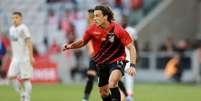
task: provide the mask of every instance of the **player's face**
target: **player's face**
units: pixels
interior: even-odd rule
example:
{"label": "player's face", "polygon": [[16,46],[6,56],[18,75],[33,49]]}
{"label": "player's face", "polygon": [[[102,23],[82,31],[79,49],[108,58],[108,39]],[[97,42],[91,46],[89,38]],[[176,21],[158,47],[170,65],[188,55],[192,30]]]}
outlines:
{"label": "player's face", "polygon": [[20,16],[16,14],[12,16],[12,21],[15,26],[19,25],[20,23],[21,25],[21,18],[22,20],[21,16]]}
{"label": "player's face", "polygon": [[94,18],[94,13],[92,12],[88,14],[88,21],[89,23],[93,22]]}
{"label": "player's face", "polygon": [[95,10],[94,13],[94,17],[95,23],[99,26],[100,26],[105,23],[106,20],[107,22],[107,17],[105,15],[104,17],[101,10]]}

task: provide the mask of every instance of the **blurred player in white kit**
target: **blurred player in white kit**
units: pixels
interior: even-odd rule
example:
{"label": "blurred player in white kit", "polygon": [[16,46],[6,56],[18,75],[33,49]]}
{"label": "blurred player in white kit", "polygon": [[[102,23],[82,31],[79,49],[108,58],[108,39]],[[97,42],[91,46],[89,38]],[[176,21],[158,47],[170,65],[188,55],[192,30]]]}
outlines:
{"label": "blurred player in white kit", "polygon": [[[12,20],[13,26],[10,27],[9,32],[11,44],[12,52],[12,59],[7,76],[9,80],[9,82],[21,96],[21,101],[30,101],[30,94],[32,90],[32,86],[31,81],[33,69],[32,66],[35,61],[33,55],[33,51],[31,38],[29,30],[25,24],[23,24],[22,19],[22,13],[20,12],[13,12],[12,16]],[[22,82],[22,84],[19,82],[18,77]]]}

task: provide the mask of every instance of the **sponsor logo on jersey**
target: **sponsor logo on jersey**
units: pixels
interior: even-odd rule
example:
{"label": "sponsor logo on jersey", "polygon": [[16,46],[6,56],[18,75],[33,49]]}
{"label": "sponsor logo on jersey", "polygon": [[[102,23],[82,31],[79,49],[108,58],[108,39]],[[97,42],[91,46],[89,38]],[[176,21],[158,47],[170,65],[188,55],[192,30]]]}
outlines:
{"label": "sponsor logo on jersey", "polygon": [[114,41],[114,37],[115,37],[113,33],[108,33],[109,37],[109,41],[113,43]]}

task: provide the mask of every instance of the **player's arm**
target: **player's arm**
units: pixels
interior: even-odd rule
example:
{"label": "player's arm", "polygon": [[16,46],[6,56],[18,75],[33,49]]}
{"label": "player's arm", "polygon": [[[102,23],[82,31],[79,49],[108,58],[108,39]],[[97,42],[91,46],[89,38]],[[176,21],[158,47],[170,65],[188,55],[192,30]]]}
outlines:
{"label": "player's arm", "polygon": [[32,65],[33,65],[35,61],[33,55],[33,49],[32,42],[30,37],[26,37],[28,38],[25,38],[25,42],[27,47],[28,47],[29,54],[29,58]]}
{"label": "player's arm", "polygon": [[75,49],[80,48],[84,46],[88,43],[88,41],[84,41],[82,38],[81,40],[74,42],[70,44],[66,44],[68,43],[64,44],[63,49],[63,51],[70,49]]}
{"label": "player's arm", "polygon": [[136,53],[137,55],[136,50],[133,44],[132,45],[133,42],[129,44],[125,47],[129,50],[130,56],[130,61],[132,64],[136,64],[136,60],[137,56]]}
{"label": "player's arm", "polygon": [[137,56],[136,50],[133,44],[133,42],[132,42],[130,43],[125,47],[128,49],[128,50],[130,54],[130,68],[128,69],[128,73],[131,75],[135,75],[136,73],[136,68],[135,70],[136,65],[135,67]]}
{"label": "player's arm", "polygon": [[84,35],[82,39],[78,41],[74,42],[70,44],[65,43],[62,49],[64,51],[70,49],[75,49],[80,48],[86,45],[91,39],[91,35],[88,33],[91,33],[87,31],[89,30],[87,30]]}
{"label": "player's arm", "polygon": [[118,26],[116,26],[118,31],[117,35],[118,35],[121,41],[128,50],[130,54],[130,69],[129,67],[127,71],[129,75],[135,75],[136,73],[136,71],[135,67],[137,55],[136,54],[136,50],[134,46],[133,41],[131,37],[127,31],[122,28],[123,27],[116,25]]}
{"label": "player's arm", "polygon": [[33,65],[35,61],[33,55],[33,49],[32,42],[29,30],[26,26],[22,27],[24,28],[22,35],[23,40],[24,39],[27,49],[28,47],[29,55],[29,59],[31,64]]}

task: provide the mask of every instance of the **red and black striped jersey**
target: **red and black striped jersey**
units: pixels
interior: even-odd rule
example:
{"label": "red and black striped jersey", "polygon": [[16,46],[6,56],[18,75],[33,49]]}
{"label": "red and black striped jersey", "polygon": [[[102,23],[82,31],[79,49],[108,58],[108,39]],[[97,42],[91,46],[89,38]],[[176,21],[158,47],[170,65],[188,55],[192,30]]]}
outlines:
{"label": "red and black striped jersey", "polygon": [[92,57],[93,60],[98,64],[109,64],[119,60],[123,60],[124,61],[126,56],[125,51],[125,46],[132,42],[132,38],[129,35],[121,26],[122,25],[117,24],[116,22],[112,22],[108,27],[109,28],[104,29],[100,27],[95,24],[93,24],[90,26],[88,28],[83,38],[84,41],[89,41],[90,39],[94,48],[94,54]]}

